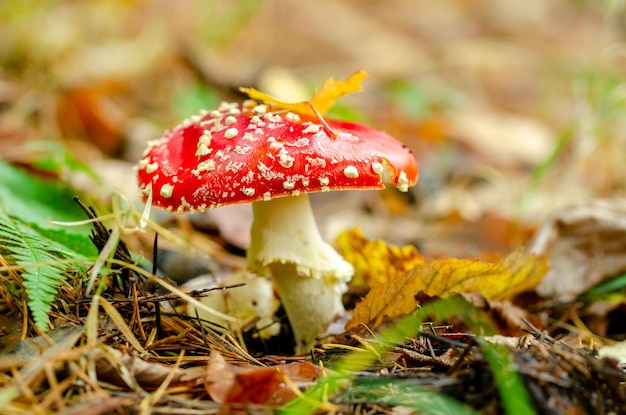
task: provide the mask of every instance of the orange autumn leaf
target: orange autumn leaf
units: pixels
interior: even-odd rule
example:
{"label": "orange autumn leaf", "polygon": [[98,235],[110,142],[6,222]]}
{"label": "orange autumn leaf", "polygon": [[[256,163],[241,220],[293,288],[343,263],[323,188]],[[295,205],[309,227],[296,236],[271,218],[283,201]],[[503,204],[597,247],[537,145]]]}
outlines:
{"label": "orange autumn leaf", "polygon": [[418,306],[415,297],[418,293],[423,292],[430,296],[446,297],[458,292],[462,293],[479,292],[487,299],[496,300],[504,300],[536,286],[548,269],[547,261],[543,258],[520,251],[516,251],[500,261],[493,263],[476,260],[450,258],[437,260],[419,265],[387,283],[374,286],[361,302],[355,308],[353,316],[345,328],[349,329],[364,324],[373,330],[384,322],[412,313]]}
{"label": "orange autumn leaf", "polygon": [[365,71],[359,70],[343,81],[330,78],[324,81],[320,90],[308,101],[293,103],[287,103],[268,95],[253,88],[239,88],[241,92],[245,93],[252,99],[272,105],[276,110],[286,110],[313,117],[318,116],[311,106],[315,107],[319,114],[325,114],[334,104],[336,99],[342,96],[361,90],[361,83],[367,76]]}
{"label": "orange autumn leaf", "polygon": [[210,356],[204,380],[205,389],[214,401],[221,404],[235,403],[242,404],[260,404],[272,406],[281,406],[292,400],[297,396],[293,389],[294,384],[296,388],[309,386],[321,376],[321,368],[307,362],[296,362],[268,367],[248,366],[237,366],[227,363],[224,358],[219,352],[213,351]]}
{"label": "orange autumn leaf", "polygon": [[424,260],[415,247],[410,245],[400,247],[388,244],[381,240],[370,240],[365,238],[361,230],[356,228],[342,232],[337,239],[337,244],[340,252],[347,261],[352,264],[355,270],[355,274],[352,280],[352,284],[373,286],[379,284],[384,284],[390,281],[394,281],[407,271],[423,264]]}

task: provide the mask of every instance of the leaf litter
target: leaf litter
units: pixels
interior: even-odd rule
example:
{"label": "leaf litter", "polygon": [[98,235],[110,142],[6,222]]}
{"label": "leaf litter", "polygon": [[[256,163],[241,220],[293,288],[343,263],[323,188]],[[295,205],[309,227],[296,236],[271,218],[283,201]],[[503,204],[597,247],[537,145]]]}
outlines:
{"label": "leaf litter", "polygon": [[[97,401],[105,413],[149,412],[168,413],[168,408],[180,407],[193,414],[256,406],[267,410],[303,400],[302,392],[335,376],[334,368],[348,350],[366,354],[377,337],[350,330],[317,346],[309,358],[291,358],[263,353],[241,347],[259,348],[251,338],[242,343],[218,327],[200,326],[193,319],[159,304],[177,300],[177,295],[160,295],[143,289],[140,280],[156,278],[128,263],[128,272],[116,274],[126,282],[106,288],[106,298],[96,294],[89,302],[60,298],[70,313],[52,313],[54,324],[65,321],[65,325],[35,339],[27,339],[0,359],[0,368],[11,371],[15,386],[6,386],[0,395],[9,397],[5,407],[11,413],[20,410],[12,396],[23,393],[23,403],[35,412],[75,410]],[[355,308],[352,325],[379,331],[383,313],[387,324],[449,295],[460,298],[467,310],[473,307],[491,313],[491,320],[500,322],[500,332],[506,332],[507,323],[526,332],[504,341],[494,337],[484,337],[489,342],[503,344],[519,372],[535,406],[558,412],[574,406],[584,413],[609,413],[624,404],[623,372],[612,358],[597,359],[595,347],[573,347],[538,330],[526,320],[527,315],[510,317],[513,304],[499,306],[499,300],[510,299],[536,285],[547,266],[541,258],[517,252],[494,263],[465,260],[425,260],[412,247],[397,248],[378,241],[368,241],[357,231],[351,231],[355,238],[351,247],[362,247],[370,254],[365,258],[358,256],[359,249],[347,253],[348,258],[359,258],[361,272],[369,269],[363,261],[380,262],[372,268],[390,268],[383,282],[364,276],[372,290]],[[376,408],[384,412],[403,406],[425,411],[432,399],[441,400],[441,406],[469,411],[470,407],[483,413],[501,413],[503,402],[498,398],[496,377],[487,360],[485,346],[463,320],[453,319],[424,324],[407,342],[391,347],[361,371],[345,378],[329,401],[312,401],[317,410],[352,413],[359,408]],[[382,286],[397,292],[382,302],[382,308],[371,315],[374,306],[367,296],[386,297],[377,292]],[[415,272],[429,272],[430,277],[415,286]],[[96,222],[98,238],[105,241],[106,228]],[[124,245],[119,243],[116,255],[124,256]],[[496,286],[492,291],[482,289],[480,284]],[[488,294],[469,295],[473,291],[484,291]],[[396,311],[396,304],[408,310]],[[69,400],[61,397],[68,394],[74,397]]]}

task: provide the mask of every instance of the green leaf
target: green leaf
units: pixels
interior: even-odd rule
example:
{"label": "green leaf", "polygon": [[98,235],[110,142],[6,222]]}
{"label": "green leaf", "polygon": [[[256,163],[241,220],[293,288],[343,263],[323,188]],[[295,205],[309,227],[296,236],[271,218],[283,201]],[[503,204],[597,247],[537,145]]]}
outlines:
{"label": "green leaf", "polygon": [[326,115],[327,117],[341,120],[345,121],[358,122],[368,124],[373,124],[373,121],[362,111],[352,106],[347,105],[339,103],[330,109]]}
{"label": "green leaf", "polygon": [[199,110],[216,107],[219,103],[220,99],[216,91],[201,83],[196,83],[183,87],[175,92],[172,105],[176,116],[181,119],[188,116],[190,114],[196,114]]}
{"label": "green leaf", "polygon": [[[84,220],[85,216],[81,209],[73,202],[74,193],[68,186],[56,181],[40,179],[5,162],[0,160],[0,199],[5,211],[9,214],[27,223],[35,224],[43,229],[50,229],[55,228],[49,221],[71,221]],[[88,235],[89,226],[66,228],[67,232]]]}
{"label": "green leaf", "polygon": [[27,152],[38,154],[35,159],[32,165],[38,169],[60,175],[67,174],[74,174],[83,173],[98,183],[102,183],[102,178],[94,171],[90,165],[77,159],[66,146],[58,142],[49,140],[41,140],[37,141],[29,141],[24,145]]}

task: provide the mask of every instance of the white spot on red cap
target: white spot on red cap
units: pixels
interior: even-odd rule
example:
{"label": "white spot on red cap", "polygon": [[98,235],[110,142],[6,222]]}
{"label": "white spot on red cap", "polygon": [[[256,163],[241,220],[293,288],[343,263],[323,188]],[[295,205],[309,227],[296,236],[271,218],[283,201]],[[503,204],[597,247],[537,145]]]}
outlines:
{"label": "white spot on red cap", "polygon": [[372,169],[374,172],[375,173],[379,175],[379,176],[382,175],[383,171],[384,171],[384,167],[381,163],[377,162],[373,162],[372,165]]}
{"label": "white spot on red cap", "polygon": [[166,183],[166,184],[163,185],[160,190],[160,195],[165,198],[169,198],[172,196],[174,188],[174,186]]}
{"label": "white spot on red cap", "polygon": [[278,151],[284,148],[284,144],[276,141],[275,137],[270,137],[266,140],[271,143],[270,144],[269,146],[270,150],[277,151]]}
{"label": "white spot on red cap", "polygon": [[229,128],[225,131],[224,136],[225,138],[230,139],[235,137],[239,134],[239,130],[238,129],[233,127],[234,128]]}
{"label": "white spot on red cap", "polygon": [[210,130],[204,130],[198,141],[197,147],[196,156],[199,157],[207,155],[212,151],[210,148],[212,139],[212,135]]}
{"label": "white spot on red cap", "polygon": [[245,132],[242,138],[247,141],[251,142],[255,142],[259,141],[259,138],[253,134],[249,132]]}
{"label": "white spot on red cap", "polygon": [[191,169],[191,173],[198,177],[201,172],[207,171],[211,171],[215,169],[215,161],[212,159],[208,159],[208,160],[198,163],[197,168],[192,170]]}
{"label": "white spot on red cap", "polygon": [[221,102],[218,107],[218,110],[223,111],[229,111],[232,109],[237,108],[240,106],[236,103],[232,102]]}
{"label": "white spot on red cap", "polygon": [[318,133],[320,130],[320,126],[316,124],[310,123],[309,124],[302,132],[305,133]]}
{"label": "white spot on red cap", "polygon": [[147,165],[148,164],[150,159],[146,157],[141,159],[140,160],[137,166],[138,171],[139,170],[145,169]]}
{"label": "white spot on red cap", "polygon": [[405,172],[401,171],[398,177],[397,186],[399,190],[403,192],[407,192],[408,190],[409,181]]}
{"label": "white spot on red cap", "polygon": [[251,197],[255,194],[255,190],[254,188],[250,188],[246,187],[247,188],[242,188],[241,190],[246,196]]}
{"label": "white spot on red cap", "polygon": [[151,174],[158,170],[159,166],[158,162],[154,161],[156,162],[150,163],[149,162],[146,166],[146,172],[149,174]]}
{"label": "white spot on red cap", "polygon": [[277,123],[278,122],[282,121],[281,117],[277,114],[268,113],[264,115],[263,118],[271,122]]}
{"label": "white spot on red cap", "polygon": [[285,168],[290,168],[294,165],[295,158],[289,155],[286,149],[283,146],[279,152],[279,164]]}
{"label": "white spot on red cap", "polygon": [[285,115],[285,119],[288,121],[296,123],[301,121],[299,115],[291,112],[289,112]]}
{"label": "white spot on red cap", "polygon": [[350,165],[350,166],[345,167],[343,171],[344,175],[349,178],[358,178],[359,176],[359,174],[358,169],[354,166]]}
{"label": "white spot on red cap", "polygon": [[203,143],[199,143],[195,155],[196,157],[200,157],[205,156],[211,153],[212,150],[205,144]]}
{"label": "white spot on red cap", "polygon": [[256,114],[265,114],[267,110],[267,106],[262,104],[261,104],[252,108],[252,112]]}
{"label": "white spot on red cap", "polygon": [[237,122],[237,118],[234,116],[230,115],[226,117],[224,121],[226,125],[231,125],[236,123]]}

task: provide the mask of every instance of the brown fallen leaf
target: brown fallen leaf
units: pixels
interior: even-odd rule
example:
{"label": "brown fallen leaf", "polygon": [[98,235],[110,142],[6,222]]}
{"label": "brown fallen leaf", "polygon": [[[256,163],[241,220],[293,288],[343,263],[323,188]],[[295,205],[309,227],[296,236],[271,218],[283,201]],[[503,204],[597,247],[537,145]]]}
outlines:
{"label": "brown fallen leaf", "polygon": [[294,399],[296,394],[286,379],[290,380],[295,387],[301,387],[309,385],[321,376],[321,370],[316,366],[307,362],[297,362],[269,367],[245,366],[237,366],[227,363],[219,352],[213,351],[210,356],[204,380],[205,389],[214,401],[221,404],[235,403],[244,404],[262,404],[272,406],[280,406]]}
{"label": "brown fallen leaf", "polygon": [[548,269],[547,262],[541,257],[519,251],[515,251],[500,261],[494,263],[477,260],[449,258],[436,260],[419,265],[387,283],[374,286],[361,302],[355,308],[352,319],[347,323],[346,328],[351,329],[363,323],[373,330],[384,322],[413,312],[419,304],[415,296],[421,291],[430,296],[446,297],[455,293],[481,292],[486,299],[504,300],[536,286]]}
{"label": "brown fallen leaf", "polygon": [[126,118],[114,102],[110,95],[116,89],[110,84],[105,83],[90,87],[78,87],[66,90],[64,94],[59,96],[57,107],[57,117],[59,125],[64,134],[69,137],[80,137],[93,143],[105,154],[110,156],[119,154],[124,144],[125,135],[124,128],[127,124]]}
{"label": "brown fallen leaf", "polygon": [[[474,107],[462,111],[458,111],[450,116],[448,121],[451,135],[460,142],[468,146],[473,150],[488,157],[491,163],[511,165],[536,165],[546,158],[551,150],[553,133],[544,125],[535,120],[497,111],[492,108],[481,108]],[[507,140],[502,140],[502,131],[506,131]]]}
{"label": "brown fallen leaf", "polygon": [[[102,345],[94,350],[92,356],[96,363],[96,369],[99,379],[104,380],[114,385],[121,386],[133,386],[135,383],[145,389],[155,388],[161,385],[174,369],[175,371],[170,381],[170,386],[194,385],[202,381],[202,369],[197,367],[185,368],[173,368],[157,363],[149,362],[144,360],[137,355],[127,350],[120,350],[110,347]],[[132,380],[127,377],[132,375]]]}
{"label": "brown fallen leaf", "polygon": [[598,283],[626,270],[626,199],[617,198],[613,199],[600,199],[565,208],[555,213],[552,218],[543,225],[532,240],[529,252],[550,256],[550,270],[537,288],[539,295],[550,297],[557,301],[568,301]]}

